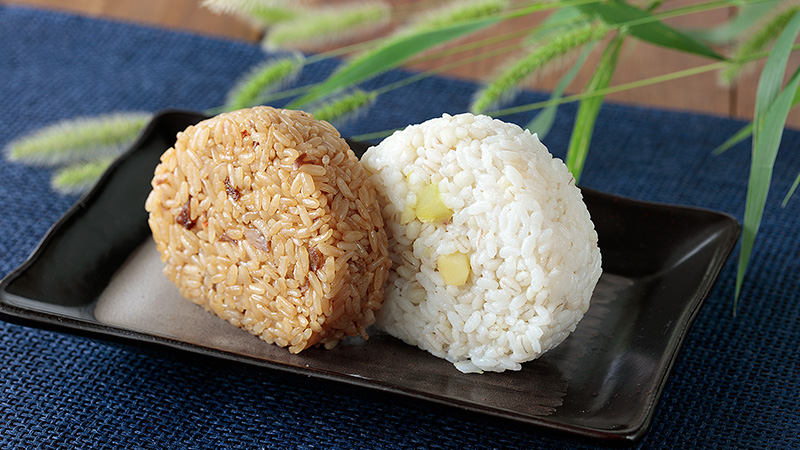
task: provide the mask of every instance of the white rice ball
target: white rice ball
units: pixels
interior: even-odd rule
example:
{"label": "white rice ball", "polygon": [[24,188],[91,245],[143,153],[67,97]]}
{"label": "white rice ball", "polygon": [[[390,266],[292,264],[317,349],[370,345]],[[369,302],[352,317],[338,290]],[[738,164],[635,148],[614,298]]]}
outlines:
{"label": "white rice ball", "polygon": [[601,257],[597,242],[597,235],[579,189],[562,161],[553,157],[537,137],[513,124],[483,116],[462,114],[454,116],[445,115],[397,132],[366,152],[362,160],[379,192],[393,265],[385,289],[385,300],[377,319],[378,326],[393,336],[451,362],[462,372],[520,370],[523,362],[531,361],[562,342],[575,328],[589,306],[592,293],[601,273]]}

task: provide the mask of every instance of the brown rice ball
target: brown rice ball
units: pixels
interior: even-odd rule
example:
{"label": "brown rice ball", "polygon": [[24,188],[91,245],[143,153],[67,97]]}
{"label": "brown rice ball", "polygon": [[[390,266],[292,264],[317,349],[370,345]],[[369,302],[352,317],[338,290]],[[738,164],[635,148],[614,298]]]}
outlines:
{"label": "brown rice ball", "polygon": [[318,343],[329,349],[346,336],[367,336],[366,328],[373,323],[383,300],[382,287],[391,264],[376,191],[359,161],[334,127],[303,112],[259,107],[222,114],[194,125],[179,133],[175,145],[163,154],[152,181],[152,190],[146,202],[150,228],[165,267],[164,272],[185,297],[239,327],[295,353]]}

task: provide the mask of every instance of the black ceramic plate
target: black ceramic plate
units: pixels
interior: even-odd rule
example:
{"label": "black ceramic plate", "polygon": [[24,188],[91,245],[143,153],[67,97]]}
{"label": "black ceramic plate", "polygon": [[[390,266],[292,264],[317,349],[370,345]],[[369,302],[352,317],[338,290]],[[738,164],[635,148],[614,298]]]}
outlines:
{"label": "black ceramic plate", "polygon": [[[585,318],[566,342],[516,372],[465,375],[450,364],[375,330],[370,340],[349,339],[330,351],[311,349],[297,355],[263,342],[181,298],[161,273],[161,266],[150,239],[143,203],[150,189],[149,182],[161,153],[173,143],[177,132],[203,118],[190,112],[165,112],[155,118],[132,149],[107,172],[97,187],[80,201],[52,228],[30,258],[0,284],[0,313],[4,319],[37,326],[163,346],[403,395],[605,441],[634,442],[644,435],[680,347],[693,320],[738,237],[739,227],[734,218],[710,211],[639,202],[584,189],[584,196],[599,234],[604,270]],[[364,146],[354,145],[357,153]]]}

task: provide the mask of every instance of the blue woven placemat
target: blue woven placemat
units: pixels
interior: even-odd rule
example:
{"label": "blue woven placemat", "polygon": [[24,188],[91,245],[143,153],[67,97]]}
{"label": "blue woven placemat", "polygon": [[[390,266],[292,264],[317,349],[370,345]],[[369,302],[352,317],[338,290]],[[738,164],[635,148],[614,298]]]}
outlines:
{"label": "blue woven placemat", "polygon": [[[289,376],[252,367],[0,323],[0,448],[131,448],[354,449],[593,448],[592,444],[511,423],[456,412],[405,399],[379,397],[337,384]],[[784,210],[779,204],[800,169],[800,132],[785,134],[772,188],[737,317],[731,316],[735,261],[730,259],[690,332],[659,405],[651,429],[638,448],[800,448],[800,242],[800,198],[794,198]],[[0,5],[0,146],[28,131],[63,118],[120,110],[205,109],[219,105],[235,77],[266,57],[257,47],[181,33]],[[742,218],[749,163],[747,142],[719,157],[710,157],[710,150],[744,125],[730,119],[608,104],[602,109],[582,185],[638,199],[707,207]],[[53,223],[77,198],[56,195],[49,188],[50,171],[1,161],[0,174],[0,277],[22,262]],[[464,112],[475,84],[446,78],[430,78],[382,97],[366,117],[341,128],[344,135],[396,128],[442,114]],[[544,141],[555,155],[564,156],[575,108],[569,105],[560,112],[554,130]],[[322,79],[336,64],[321,61],[303,73],[303,83]],[[395,71],[374,81],[377,87],[406,75]],[[543,99],[544,95],[524,92],[522,102]],[[531,114],[504,118],[524,125]]]}

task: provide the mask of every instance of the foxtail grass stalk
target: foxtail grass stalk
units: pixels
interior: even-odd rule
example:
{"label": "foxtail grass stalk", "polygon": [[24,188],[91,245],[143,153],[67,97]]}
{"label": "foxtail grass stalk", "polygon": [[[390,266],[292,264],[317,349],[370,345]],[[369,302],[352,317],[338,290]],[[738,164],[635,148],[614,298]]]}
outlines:
{"label": "foxtail grass stalk", "polygon": [[[530,33],[530,30],[516,30],[504,34],[496,35],[435,51],[411,59],[408,64],[418,64],[495,44],[515,39]],[[412,83],[421,79],[437,74],[477,61],[521,49],[521,44],[517,43],[500,49],[481,53],[475,56],[443,65],[431,70],[420,73],[378,89],[378,95]],[[375,46],[376,40],[370,40],[337,48],[323,53],[307,56],[305,60],[305,66]],[[295,96],[315,87],[318,83],[313,83],[287,90],[259,96],[255,104],[262,104]],[[557,22],[541,24],[537,29],[544,31],[549,31],[572,21],[557,21]],[[224,109],[218,107],[206,111],[210,113],[220,112]]]}
{"label": "foxtail grass stalk", "polygon": [[443,7],[427,12],[419,16],[415,22],[407,29],[402,31],[404,33],[419,33],[433,30],[441,27],[483,18],[498,14],[508,7],[508,0],[470,0],[466,1],[453,1]]}
{"label": "foxtail grass stalk", "polygon": [[[495,117],[499,117],[536,110],[548,107],[570,103],[597,96],[603,96],[649,86],[718,70],[724,66],[725,62],[715,62],[709,64],[631,82],[605,88],[589,93],[585,92],[557,98],[501,109],[486,112],[485,114]],[[352,137],[357,140],[368,140],[388,136],[395,129],[377,131]],[[760,54],[760,58],[764,58],[766,54]]]}
{"label": "foxtail grass stalk", "polygon": [[746,40],[739,43],[735,48],[732,56],[730,65],[720,72],[720,80],[722,84],[727,86],[733,83],[739,76],[746,65],[739,60],[745,56],[760,51],[764,49],[779,36],[794,15],[800,8],[796,6],[779,13],[773,17],[762,27],[755,33]]}
{"label": "foxtail grass stalk", "polygon": [[259,104],[259,98],[268,92],[276,90],[290,82],[300,71],[304,64],[302,56],[296,55],[291,57],[268,61],[258,65],[236,83],[227,95],[226,102],[222,109],[227,111],[241,109]]}
{"label": "foxtail grass stalk", "polygon": [[16,139],[9,143],[6,148],[6,155],[9,160],[40,166],[52,166],[80,161],[85,161],[100,157],[105,157],[117,154],[134,140],[152,117],[150,113],[133,112],[129,113],[114,113],[93,117],[64,120],[40,129]]}
{"label": "foxtail grass stalk", "polygon": [[302,15],[302,2],[261,1],[255,0],[204,0],[201,5],[218,14],[236,14],[240,16],[263,25],[269,25],[297,18],[298,16]]}
{"label": "foxtail grass stalk", "polygon": [[[570,103],[597,96],[604,96],[650,86],[719,70],[728,65],[724,60],[682,70],[608,87],[589,93],[585,92],[517,106],[488,111],[485,113],[494,117],[499,117],[536,110],[548,107]],[[352,137],[357,140],[370,140],[387,136],[396,130],[392,129],[367,133]],[[769,52],[759,52],[742,58],[743,61],[753,61],[766,58]],[[800,50],[800,44],[795,44],[792,50]]]}
{"label": "foxtail grass stalk", "polygon": [[[576,7],[598,3],[602,0],[566,0],[559,2],[534,2],[529,5],[510,10],[497,16],[500,21],[521,17],[538,12]],[[656,14],[648,19],[638,19],[617,24],[621,28],[644,24],[650,22],[667,18],[672,18],[708,10],[719,9],[738,5],[742,2],[735,0],[718,0],[693,7],[677,8],[666,13]],[[369,49],[373,49],[385,42],[388,38],[378,38],[345,46],[314,55],[308,56],[306,64],[317,62]],[[745,3],[763,3],[775,0],[746,0]]]}
{"label": "foxtail grass stalk", "polygon": [[331,101],[312,111],[312,113],[315,119],[322,120],[330,122],[350,119],[374,103],[377,96],[376,92],[367,92],[359,89],[337,99]]}
{"label": "foxtail grass stalk", "polygon": [[104,158],[102,159],[72,165],[59,170],[51,180],[51,187],[58,192],[65,194],[77,194],[88,190],[98,179],[110,165],[113,161],[113,158]]}
{"label": "foxtail grass stalk", "polygon": [[389,6],[385,3],[377,1],[372,1],[324,7],[320,9],[309,9],[306,13],[292,20],[281,22],[270,29],[263,43],[266,48],[292,48],[304,45],[313,45],[340,42],[379,28],[389,22],[391,13]]}
{"label": "foxtail grass stalk", "polygon": [[[519,50],[523,44],[514,43],[498,49],[483,52],[413,75],[375,90],[378,96],[428,77],[443,73],[462,66],[496,56]],[[451,56],[486,46],[509,41],[528,34],[530,30],[516,30],[504,34],[488,37],[477,41],[471,42],[432,52],[409,61],[411,65],[438,59],[447,56]],[[273,101],[289,98],[302,93],[316,86],[319,83],[312,83],[283,91],[262,95],[257,98],[256,104],[263,104]],[[334,57],[331,53],[308,56],[304,65]],[[210,115],[224,110],[220,107],[207,110]],[[350,48],[359,47],[355,45]]]}
{"label": "foxtail grass stalk", "polygon": [[[294,20],[301,16],[302,12],[296,9],[279,6],[263,6],[255,8],[249,15],[249,16],[259,24],[268,26]],[[285,3],[290,4],[290,2]]]}
{"label": "foxtail grass stalk", "polygon": [[608,28],[600,24],[588,24],[567,32],[554,36],[544,44],[538,46],[518,60],[478,92],[470,107],[471,112],[482,113],[501,102],[503,97],[507,97],[509,92],[513,91],[519,85],[558,58],[572,52],[588,43],[602,38],[607,32]]}
{"label": "foxtail grass stalk", "polygon": [[569,103],[592,97],[601,96],[630,90],[688,77],[712,71],[718,70],[724,66],[725,62],[716,62],[683,70],[631,82],[625,83],[588,93],[581,93],[550,100],[526,104],[487,112],[487,114],[494,116],[502,116],[539,109],[555,104],[562,104]]}
{"label": "foxtail grass stalk", "polygon": [[[321,53],[307,56],[305,61],[305,65],[309,65],[315,63],[350,54],[357,53],[369,49],[373,49],[385,42],[388,38],[376,38],[335,48]],[[522,16],[536,12],[557,9],[561,7],[571,7],[598,2],[599,0],[566,0],[560,3],[535,2],[530,6],[517,10],[512,11],[500,17],[503,20]],[[430,58],[434,58],[440,54],[432,53]],[[475,48],[470,42],[469,48]]]}
{"label": "foxtail grass stalk", "polygon": [[[386,41],[386,38],[377,38],[369,40],[339,47],[317,54],[308,56],[305,60],[305,65],[307,65],[358,52],[369,49],[374,49]],[[262,103],[271,99],[280,99],[290,97],[315,86],[317,84],[313,84],[300,87],[287,91],[264,97],[258,99]],[[470,48],[475,48],[473,44],[470,44]],[[583,2],[587,0],[577,0]],[[419,1],[415,3],[420,3],[423,1]]]}
{"label": "foxtail grass stalk", "polygon": [[202,0],[202,6],[217,14],[240,13],[246,14],[251,12],[261,3],[256,0]]}

